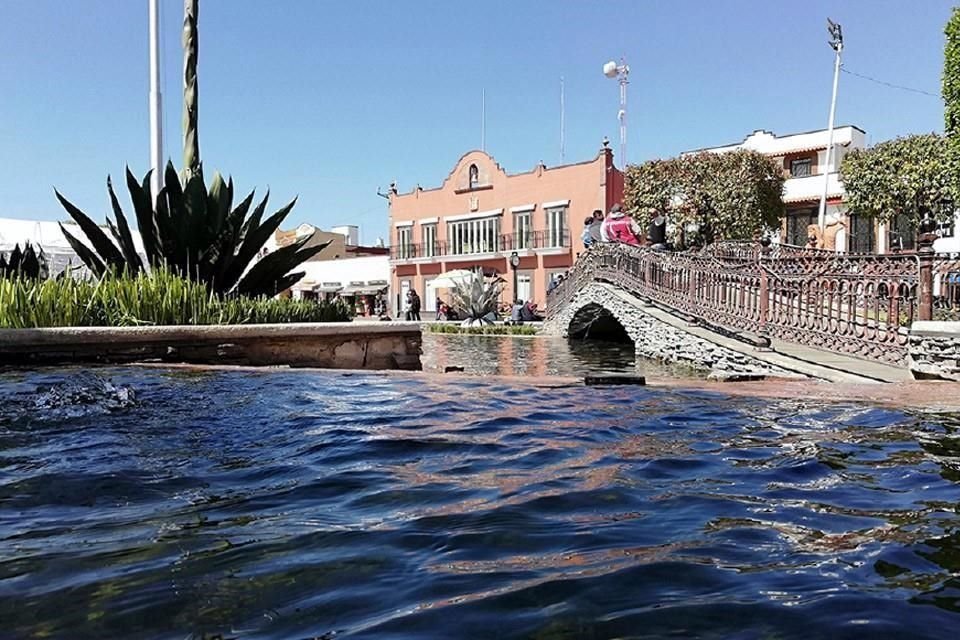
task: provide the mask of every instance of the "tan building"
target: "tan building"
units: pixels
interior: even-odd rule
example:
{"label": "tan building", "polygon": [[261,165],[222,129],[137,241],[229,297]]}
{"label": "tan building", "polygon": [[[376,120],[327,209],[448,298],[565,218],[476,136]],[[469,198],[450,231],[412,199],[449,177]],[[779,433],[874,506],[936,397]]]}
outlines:
{"label": "tan building", "polygon": [[[569,268],[584,247],[580,238],[584,220],[595,209],[606,211],[623,197],[623,173],[613,165],[613,152],[605,146],[593,160],[550,168],[541,164],[527,172],[508,175],[490,155],[476,150],[463,155],[440,186],[432,189],[417,188],[408,193],[390,192],[391,274],[392,310],[399,317],[407,291],[412,288],[420,294],[424,312],[434,312],[437,295],[446,296],[446,291],[436,290],[430,282],[442,273],[456,269],[482,268],[486,274],[496,273],[505,279],[504,303],[513,299],[532,300],[543,308],[546,298],[546,289],[551,279]],[[513,252],[519,257],[515,291],[510,262]]]}

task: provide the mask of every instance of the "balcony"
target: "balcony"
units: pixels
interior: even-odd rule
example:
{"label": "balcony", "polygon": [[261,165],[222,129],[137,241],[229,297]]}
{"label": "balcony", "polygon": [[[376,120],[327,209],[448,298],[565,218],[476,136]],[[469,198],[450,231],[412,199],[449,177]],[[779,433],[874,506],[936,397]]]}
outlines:
{"label": "balcony", "polygon": [[492,243],[487,239],[482,238],[476,242],[437,241],[433,243],[413,243],[390,247],[390,260],[394,262],[428,262],[440,259],[480,257],[500,257],[514,252],[531,251],[546,253],[568,251],[571,245],[570,229],[538,230],[525,233],[504,234],[496,237]]}

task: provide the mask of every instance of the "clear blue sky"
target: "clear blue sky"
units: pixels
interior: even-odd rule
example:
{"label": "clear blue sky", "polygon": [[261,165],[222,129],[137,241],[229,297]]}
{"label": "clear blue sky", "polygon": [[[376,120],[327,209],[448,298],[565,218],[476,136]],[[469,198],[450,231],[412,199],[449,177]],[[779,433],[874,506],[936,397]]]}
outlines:
{"label": "clear blue sky", "polygon": [[[684,150],[738,141],[759,127],[781,134],[825,127],[827,121],[833,61],[824,24],[827,15],[844,25],[846,69],[939,95],[944,26],[952,3],[946,0],[810,0],[795,3],[754,0],[585,2],[524,0],[472,2],[440,1],[200,0],[200,141],[205,170],[232,174],[240,190],[271,188],[274,203],[300,195],[288,223],[360,224],[364,242],[386,234],[386,202],[374,193],[395,178],[402,189],[437,186],[464,152],[480,146],[480,88],[487,89],[486,149],[510,172],[559,163],[559,77],[566,78],[566,161],[591,159],[605,134],[617,150],[618,85],[600,73],[604,61],[624,55],[631,67],[629,161],[669,156]],[[126,163],[140,176],[149,168],[147,0],[0,0],[0,217],[63,219],[52,193],[55,186],[99,221],[109,209],[104,178],[121,175]],[[872,144],[902,134],[942,131],[942,106],[938,98],[896,90],[843,74],[836,121],[864,127]],[[165,32],[163,44],[166,154],[180,165],[180,0],[161,0]]]}

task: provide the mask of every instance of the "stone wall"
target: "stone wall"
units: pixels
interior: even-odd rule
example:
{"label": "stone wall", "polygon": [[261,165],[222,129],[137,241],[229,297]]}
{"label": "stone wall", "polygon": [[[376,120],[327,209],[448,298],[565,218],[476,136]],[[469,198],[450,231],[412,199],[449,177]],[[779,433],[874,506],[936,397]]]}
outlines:
{"label": "stone wall", "polygon": [[279,365],[344,369],[421,369],[421,332],[418,323],[382,322],[376,324],[342,323],[247,325],[120,327],[81,327],[38,329],[0,329],[0,364],[29,365],[93,362],[140,362],[144,361],[181,362],[201,364]]}
{"label": "stone wall", "polygon": [[960,381],[960,322],[926,321],[915,321],[910,328],[908,366],[915,379],[942,379]]}
{"label": "stone wall", "polygon": [[[761,360],[747,353],[734,350],[689,333],[679,327],[667,323],[644,312],[640,301],[611,285],[593,282],[580,289],[571,302],[544,323],[544,332],[554,335],[569,336],[572,323],[575,333],[582,322],[590,322],[597,306],[602,308],[621,324],[634,344],[636,355],[671,363],[682,363],[699,370],[711,371],[719,376],[732,375],[758,375],[796,377],[796,373]],[[752,348],[745,344],[744,352]]]}

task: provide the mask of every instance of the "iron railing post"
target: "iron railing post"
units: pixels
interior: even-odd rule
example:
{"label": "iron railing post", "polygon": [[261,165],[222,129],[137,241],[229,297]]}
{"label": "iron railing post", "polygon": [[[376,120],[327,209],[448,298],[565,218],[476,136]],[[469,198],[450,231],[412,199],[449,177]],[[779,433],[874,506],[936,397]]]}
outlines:
{"label": "iron railing post", "polygon": [[919,280],[919,298],[918,319],[922,321],[928,321],[933,319],[933,267],[935,255],[933,247],[933,242],[936,236],[931,233],[921,233],[918,240]]}

